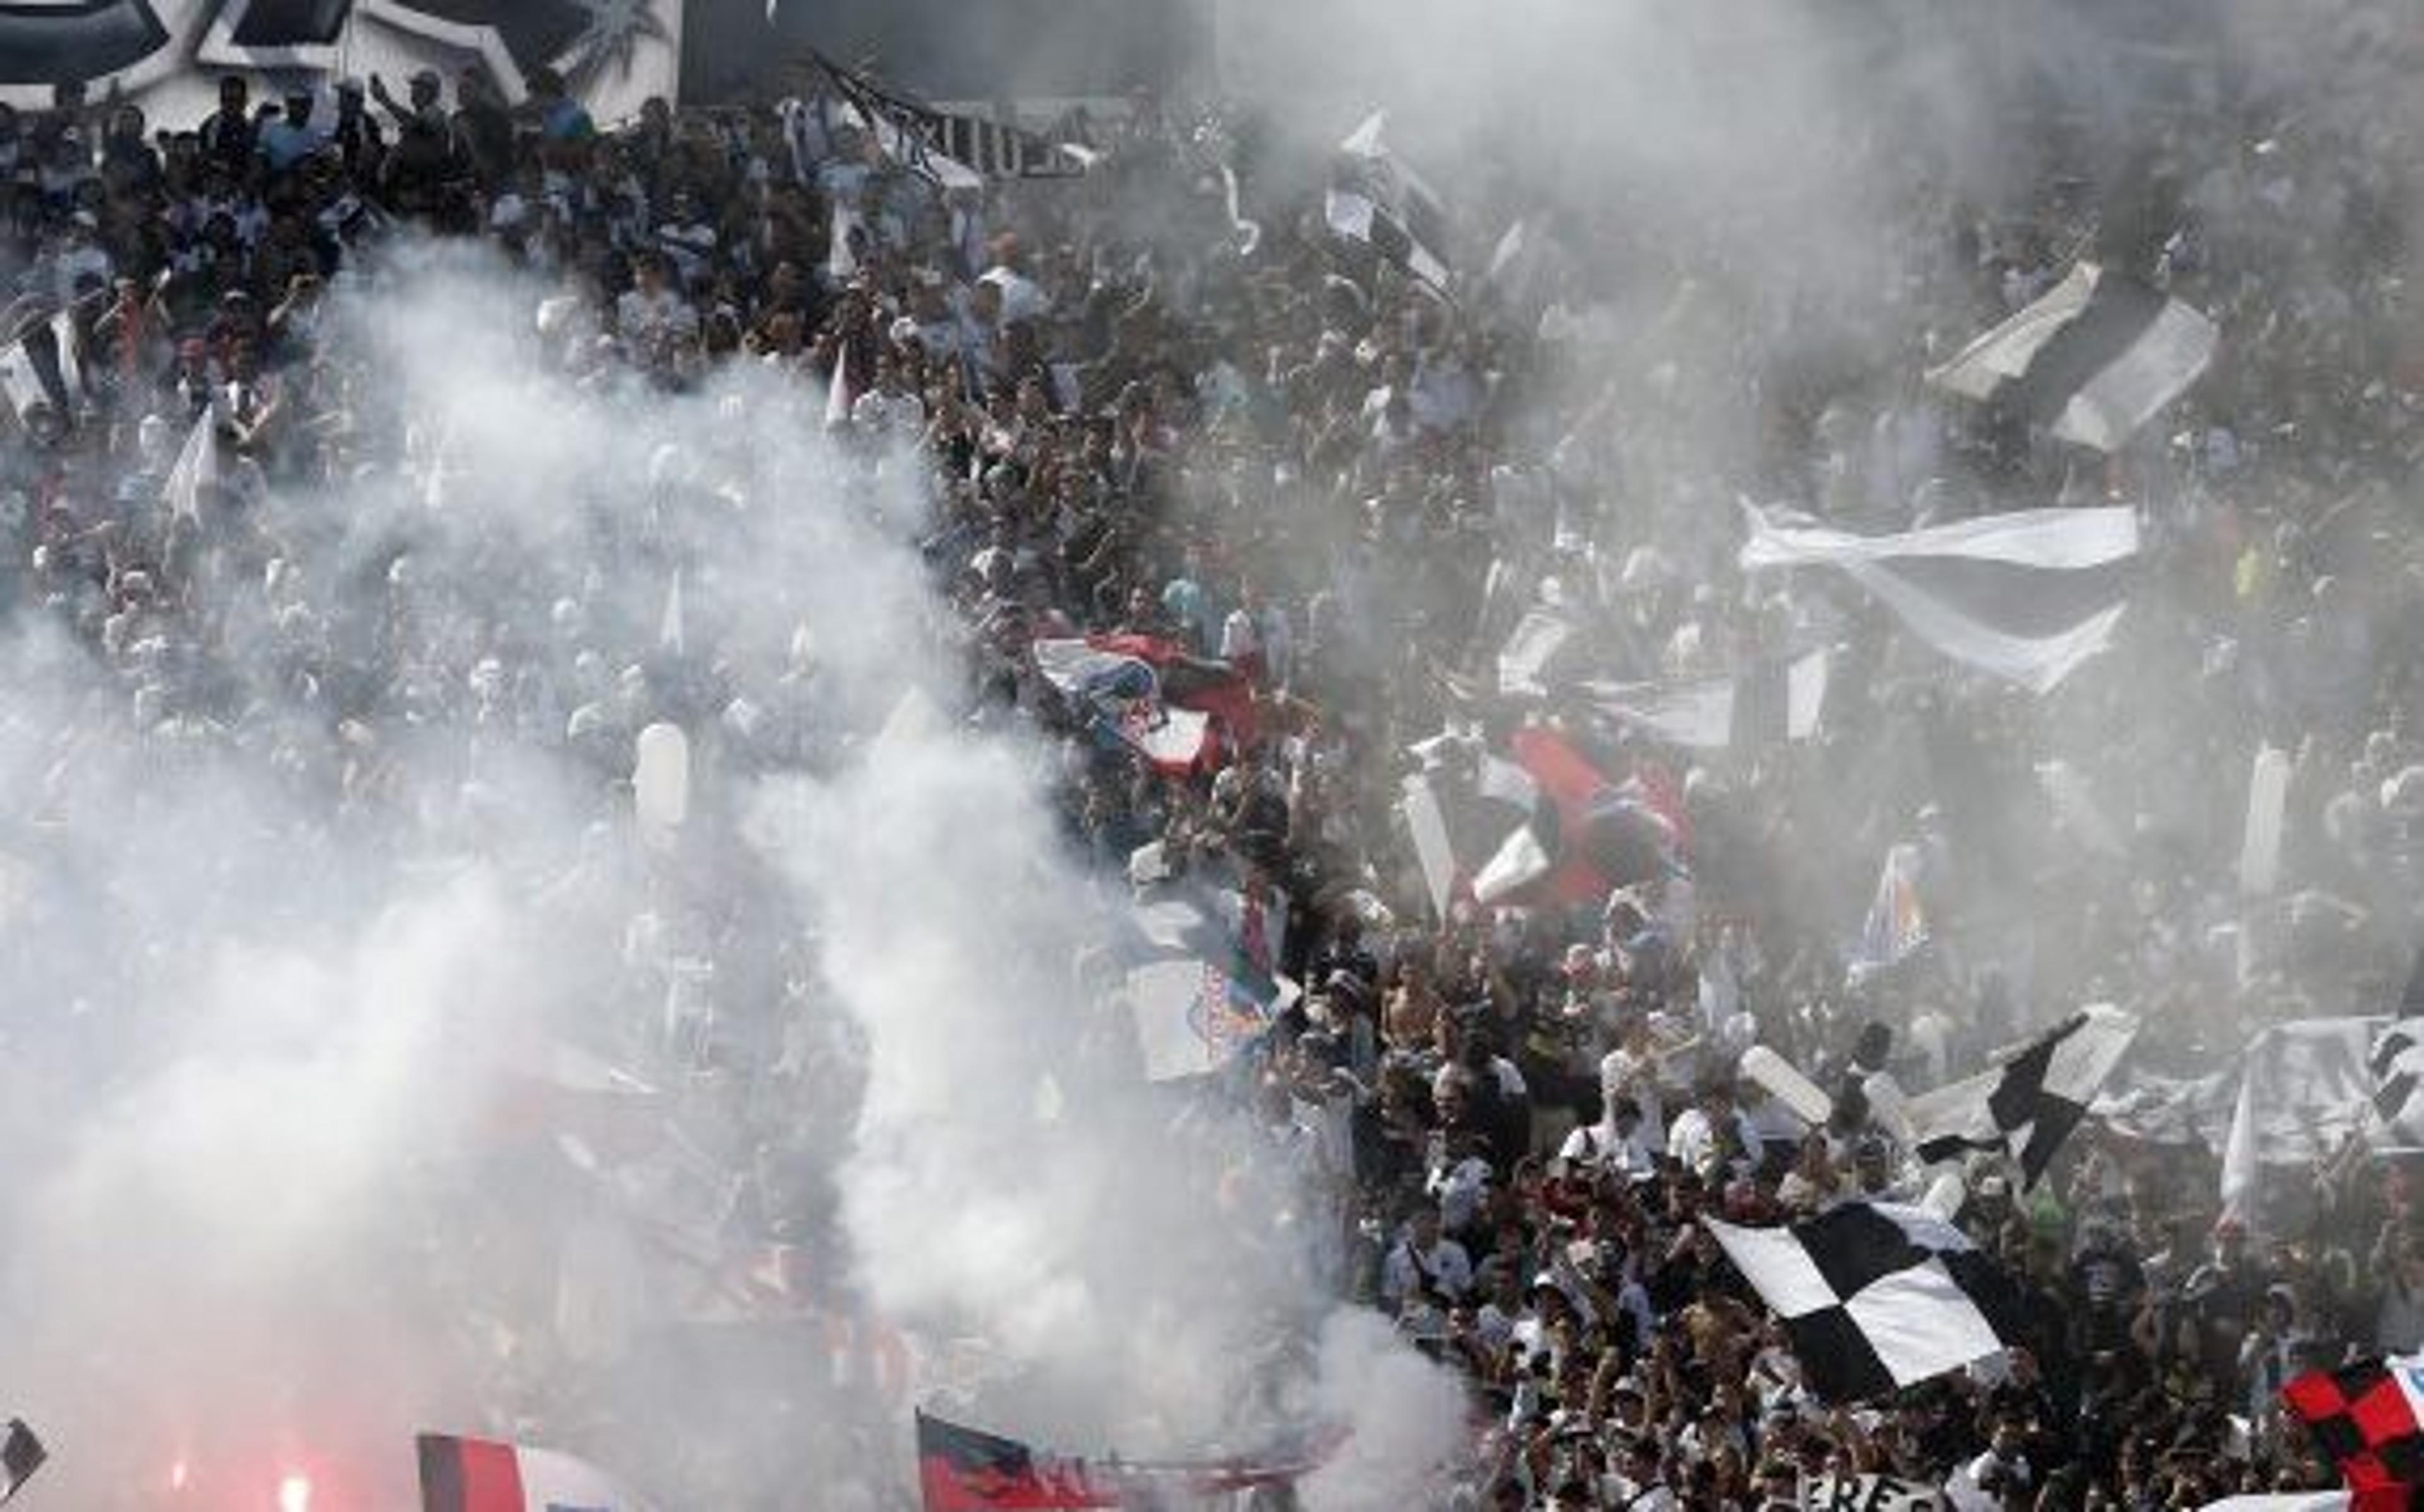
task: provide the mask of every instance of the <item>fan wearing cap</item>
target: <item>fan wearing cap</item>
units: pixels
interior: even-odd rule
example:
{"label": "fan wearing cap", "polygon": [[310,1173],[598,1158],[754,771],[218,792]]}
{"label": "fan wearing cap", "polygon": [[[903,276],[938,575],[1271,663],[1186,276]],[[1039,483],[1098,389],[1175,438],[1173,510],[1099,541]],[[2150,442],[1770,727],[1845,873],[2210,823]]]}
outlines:
{"label": "fan wearing cap", "polygon": [[442,105],[442,81],[433,70],[418,71],[408,83],[408,103],[396,102],[382,77],[373,75],[373,97],[398,124],[398,139],[381,164],[382,185],[394,208],[407,215],[428,215],[445,208],[445,195],[470,169],[468,156],[457,143]]}
{"label": "fan wearing cap", "polygon": [[1582,1362],[1581,1341],[1595,1318],[1591,1310],[1557,1275],[1543,1270],[1533,1277],[1525,1294],[1528,1309],[1516,1319],[1507,1345],[1517,1367],[1553,1377]]}
{"label": "fan wearing cap", "polygon": [[327,139],[312,121],[314,100],[311,89],[300,87],[287,90],[277,115],[264,122],[260,129],[260,151],[263,162],[274,178],[293,171],[327,145]]}

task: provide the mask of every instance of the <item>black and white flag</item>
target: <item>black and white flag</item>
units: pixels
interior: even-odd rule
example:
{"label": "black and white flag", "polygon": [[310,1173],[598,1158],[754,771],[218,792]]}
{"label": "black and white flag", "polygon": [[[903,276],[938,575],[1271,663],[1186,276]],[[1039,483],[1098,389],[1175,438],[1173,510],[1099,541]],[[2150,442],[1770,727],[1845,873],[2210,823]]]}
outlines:
{"label": "black and white flag", "polygon": [[1378,256],[1434,287],[1443,287],[1451,276],[1443,253],[1446,217],[1443,201],[1418,175],[1405,166],[1382,142],[1386,112],[1374,112],[1341,144],[1334,179],[1324,202],[1327,222],[1335,235],[1369,246]]}
{"label": "black and white flag", "polygon": [[1512,696],[1542,695],[1562,679],[1586,642],[1579,626],[1558,607],[1536,604],[1525,611],[1499,652],[1497,666],[1499,692]]}
{"label": "black and white flag", "polygon": [[8,1420],[5,1440],[0,1440],[0,1504],[7,1504],[47,1459],[47,1451],[28,1425],[21,1418]]}
{"label": "black and white flag", "polygon": [[2221,1192],[2225,1211],[2248,1220],[2260,1206],[2267,1170],[2282,1175],[2307,1173],[2343,1149],[2352,1137],[2363,1134],[2373,1116],[2372,1100],[2381,1089],[2368,1062],[2386,1021],[2377,1016],[2282,1021],[2258,1032],[2241,1054],[2236,1100],[2223,1153]]}
{"label": "black and white flag", "polygon": [[54,315],[50,325],[52,353],[59,396],[70,411],[81,407],[88,387],[82,342],[72,311],[64,309]]}
{"label": "black and white flag", "polygon": [[778,109],[792,138],[795,161],[801,160],[804,135],[818,127],[827,134],[848,125],[872,134],[887,160],[925,178],[943,191],[981,192],[987,181],[977,170],[942,148],[935,124],[940,115],[923,104],[883,90],[862,75],[811,53],[810,71],[821,95],[816,108],[787,101]]}
{"label": "black and white flag", "polygon": [[2376,1120],[2371,1138],[2376,1148],[2424,1148],[2424,950],[2418,950],[2395,1017],[2375,1039],[2368,1062],[2374,1084],[2371,1102]]}
{"label": "black and white flag", "polygon": [[1702,1218],[1730,1259],[1783,1323],[1810,1387],[1825,1401],[1847,1402],[1877,1397],[2001,1353],[2017,1312],[2016,1292],[1995,1265],[1949,1222],[1918,1206],[1849,1201],[1806,1222],[1788,1227],[1747,1228]]}
{"label": "black and white flag", "polygon": [[226,487],[228,466],[217,431],[215,411],[207,411],[195,422],[163,486],[163,501],[172,516],[199,519],[209,503]]}
{"label": "black and white flag", "polygon": [[1817,733],[1831,665],[1827,650],[1822,647],[1787,658],[1767,658],[1731,676],[1645,683],[1584,682],[1578,690],[1593,708],[1617,723],[1633,725],[1669,744],[1697,749],[1747,749],[1806,740]]}
{"label": "black and white flag", "polygon": [[1155,898],[1135,904],[1119,937],[1125,963],[1125,987],[1142,1068],[1148,1080],[1159,1082],[1215,1074],[1297,999],[1300,989],[1278,970],[1284,953],[1288,901],[1285,892],[1253,881],[1229,886],[1206,881],[1163,885]]}
{"label": "black and white flag", "polygon": [[1750,533],[1739,556],[1744,570],[1820,565],[1841,570],[1890,609],[1913,632],[1946,655],[2038,692],[2048,692],[2105,645],[2125,611],[2140,537],[2135,513],[2126,508],[2039,509],[1982,517],[1882,536],[1861,536],[1746,503]]}
{"label": "black and white flag", "polygon": [[1541,802],[1538,785],[1524,768],[1486,749],[1477,739],[1447,735],[1419,742],[1412,751],[1424,763],[1424,773],[1405,779],[1401,811],[1437,916],[1444,921],[1460,884],[1469,886],[1477,876],[1513,868]]}
{"label": "black and white flag", "polygon": [[35,408],[46,407],[59,420],[72,422],[83,396],[84,380],[78,342],[72,313],[62,309],[49,317],[24,322],[16,338],[0,346],[0,399],[21,425],[28,424]]}
{"label": "black and white flag", "polygon": [[29,425],[33,413],[37,408],[50,406],[54,402],[23,340],[0,344],[0,403],[5,403],[11,417],[21,425]]}
{"label": "black and white flag", "polygon": [[2117,450],[2132,434],[2193,383],[2210,362],[2218,342],[2217,327],[2206,315],[2131,277],[2082,262],[2056,287],[1927,374],[1930,382],[1952,392],[2008,406],[2065,440],[2108,452]]}
{"label": "black and white flag", "polygon": [[1476,737],[1447,733],[1411,747],[1425,772],[1405,780],[1399,809],[1438,916],[1447,918],[1453,901],[1463,893],[1484,908],[1525,899],[1539,903],[1603,902],[1609,889],[1659,874],[1666,865],[1681,831],[1678,820],[1638,778],[1613,785],[1566,738],[1544,726],[1526,726],[1508,737],[1506,758],[1487,749]]}
{"label": "black and white flag", "polygon": [[1955,1158],[1968,1150],[2004,1152],[2021,1164],[2024,1187],[2035,1185],[2061,1143],[2087,1114],[2101,1086],[2128,1049],[2140,1026],[2137,1017],[2107,1005],[2095,1005],[2076,1014],[2013,1055],[1999,1067],[1906,1100],[1904,1110],[1921,1159],[1930,1163]]}
{"label": "black and white flag", "polygon": [[2228,1063],[2194,1078],[2171,1076],[2132,1065],[2113,1077],[2091,1107],[2091,1116],[2106,1128],[2126,1138],[2147,1144],[2222,1149],[2226,1141],[2238,1096],[2241,1067]]}
{"label": "black and white flag", "polygon": [[948,189],[981,189],[987,180],[1080,177],[1088,168],[1085,156],[1023,128],[976,116],[943,110],[924,102],[885,89],[864,75],[812,54],[820,81],[848,103],[876,135],[888,156]]}

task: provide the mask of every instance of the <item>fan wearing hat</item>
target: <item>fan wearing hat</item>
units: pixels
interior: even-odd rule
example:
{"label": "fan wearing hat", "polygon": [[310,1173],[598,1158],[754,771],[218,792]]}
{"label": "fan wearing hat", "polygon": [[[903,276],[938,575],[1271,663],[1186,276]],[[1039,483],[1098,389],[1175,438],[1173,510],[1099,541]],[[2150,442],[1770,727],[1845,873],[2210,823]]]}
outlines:
{"label": "fan wearing hat", "polygon": [[273,176],[285,174],[299,167],[325,145],[325,138],[312,119],[316,101],[309,87],[295,87],[286,92],[275,117],[263,123],[260,132],[260,148],[264,163]]}

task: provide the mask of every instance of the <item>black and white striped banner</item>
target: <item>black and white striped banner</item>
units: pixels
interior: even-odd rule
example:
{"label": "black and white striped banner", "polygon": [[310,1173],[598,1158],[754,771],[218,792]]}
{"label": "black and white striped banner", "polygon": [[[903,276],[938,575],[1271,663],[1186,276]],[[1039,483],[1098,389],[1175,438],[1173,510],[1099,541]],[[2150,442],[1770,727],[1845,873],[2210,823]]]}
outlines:
{"label": "black and white striped banner", "polygon": [[2009,407],[2061,439],[2107,452],[2114,451],[2151,418],[2185,391],[2207,368],[2218,344],[2218,329],[2207,316],[2141,280],[2081,262],[2052,290],[1978,339],[1927,375],[1931,383],[1954,393]]}
{"label": "black and white striped banner", "polygon": [[1788,658],[1765,658],[1731,676],[1663,682],[1621,683],[1590,679],[1578,684],[1578,692],[1597,711],[1621,724],[1636,726],[1663,741],[1687,748],[1748,750],[1809,739],[1818,731],[1829,676],[1830,655],[1823,646]]}
{"label": "black and white striped banner", "polygon": [[884,88],[864,75],[812,53],[810,72],[853,106],[884,139],[885,151],[906,166],[933,177],[946,188],[971,186],[989,179],[1072,178],[1087,172],[1086,155],[1020,127],[967,114],[948,111]]}
{"label": "black and white striped banner", "polygon": [[1446,215],[1441,198],[1384,145],[1385,112],[1374,112],[1341,144],[1334,179],[1325,201],[1325,219],[1335,235],[1369,246],[1378,256],[1434,287],[1444,287],[1451,274],[1443,255]]}
{"label": "black and white striped banner", "polygon": [[2043,509],[1985,517],[1884,536],[1862,536],[1746,505],[1751,532],[1739,558],[1744,570],[1812,565],[1841,569],[1891,609],[1912,631],[1950,657],[2040,692],[2049,691],[2106,645],[2126,608],[2140,540],[2136,516],[2126,508]]}

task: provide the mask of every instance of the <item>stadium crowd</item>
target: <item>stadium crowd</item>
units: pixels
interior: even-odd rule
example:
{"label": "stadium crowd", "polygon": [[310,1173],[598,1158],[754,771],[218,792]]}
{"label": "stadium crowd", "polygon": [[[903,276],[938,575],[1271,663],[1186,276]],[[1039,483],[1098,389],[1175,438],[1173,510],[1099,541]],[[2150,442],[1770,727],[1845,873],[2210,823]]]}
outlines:
{"label": "stadium crowd", "polygon": [[[607,131],[544,76],[522,105],[432,76],[263,102],[232,76],[209,119],[161,131],[122,103],[0,117],[11,337],[69,310],[70,404],[26,390],[0,470],[8,534],[0,601],[63,628],[110,677],[17,816],[64,816],[113,741],[150,764],[233,752],[326,807],[328,847],[481,816],[407,803],[390,754],[418,727],[535,746],[588,766],[605,812],[646,723],[683,720],[710,767],[772,769],[825,758],[799,667],[759,682],[666,649],[655,620],[582,603],[577,560],[547,595],[421,580],[400,545],[337,582],[306,578],[315,495],[440,465],[328,329],[377,291],[374,248],[416,234],[485,239],[542,286],[529,339],[584,387],[689,390],[750,362],[797,379],[845,451],[912,447],[931,461],[939,518],[924,552],[958,619],[976,718],[1024,718],[1062,751],[1055,795],[1069,851],[1117,878],[1149,847],[1163,868],[1284,893],[1287,1004],[1217,1078],[1316,1193],[1328,1280],[1471,1382],[1476,1438],[1439,1504],[1532,1509],[1791,1506],[1811,1477],[1885,1473],[1996,1508],[2174,1507],[2335,1478],[2274,1398],[2297,1370],[2424,1345],[2424,1227],[2404,1166],[2352,1145],[2260,1210],[2219,1207],[2220,1106],[2198,1082],[2267,1023],[2396,1002],[2424,888],[2424,731],[2416,724],[2424,562],[2410,515],[2424,409],[2401,263],[2400,141],[2314,118],[2181,131],[2132,189],[2139,224],[2079,191],[2060,151],[2001,203],[1922,174],[1903,210],[1908,279],[1875,337],[1789,290],[1742,288],[1739,228],[1558,207],[1534,222],[1552,250],[1483,276],[1477,237],[1448,296],[1324,226],[1317,197],[1272,197],[1252,237],[1217,189],[1241,142],[1149,101],[1101,133],[1084,176],[949,191],[830,108],[664,109]],[[2121,1111],[2084,1122],[2033,1189],[2000,1156],[1971,1156],[1956,1221],[2029,1295],[2027,1345],[1883,1400],[1816,1401],[1777,1326],[1696,1219],[1781,1222],[1858,1196],[1915,1201],[1934,1177],[1855,1096],[1810,1128],[1734,1065],[1757,1042],[1831,1090],[1885,1069],[1914,1091],[1944,1083],[2091,1000],[2141,1016]],[[2135,507],[2152,543],[2114,645],[2049,695],[2015,691],[1945,661],[1839,584],[1742,574],[1736,496],[1792,501],[1863,531],[2060,501]],[[2040,294],[2090,235],[2221,323],[2223,356],[2188,399],[2108,459],[1922,386],[1925,359]],[[1435,912],[1397,807],[1416,745],[1450,728],[1481,744],[1542,721],[1658,810],[1655,862],[1589,901]],[[1726,675],[1822,643],[1832,666],[1815,733],[1683,750],[1595,709],[1501,692],[1498,651],[1538,604],[1585,627],[1600,677],[1640,684]],[[1035,639],[1118,633],[1170,647],[1162,682],[1236,680],[1252,696],[1205,760],[1172,773],[1038,670]],[[726,1069],[750,1083],[822,1074],[781,1046],[786,952],[708,868],[650,960],[715,956]],[[818,1242],[812,1154],[839,1141],[837,1084],[752,1091],[750,1237]],[[2266,900],[2237,896],[2241,770],[2267,740],[2292,758],[2283,884]],[[1920,932],[1879,959],[1857,941],[1880,856],[1914,846]],[[214,427],[224,466],[181,506],[170,475],[198,420]],[[2094,830],[2040,780],[2057,756],[2110,820]],[[1731,445],[1706,446],[1708,413],[1743,417]],[[236,653],[270,637],[278,686]]]}

